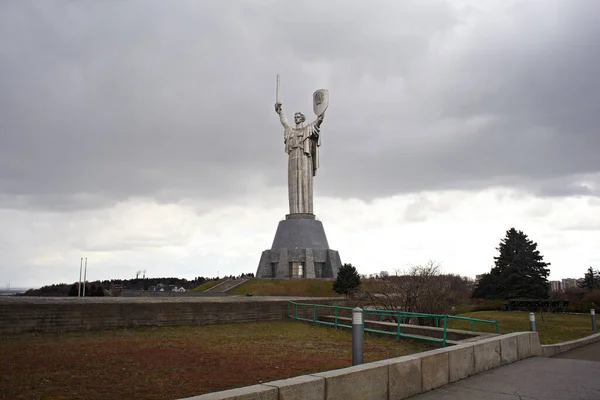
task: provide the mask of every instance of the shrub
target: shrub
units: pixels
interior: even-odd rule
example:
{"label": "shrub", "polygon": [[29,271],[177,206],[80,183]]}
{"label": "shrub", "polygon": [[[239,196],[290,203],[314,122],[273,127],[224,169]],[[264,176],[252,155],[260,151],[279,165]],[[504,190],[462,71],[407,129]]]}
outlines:
{"label": "shrub", "polygon": [[472,307],[472,312],[485,311],[502,311],[502,305],[507,302],[503,300],[489,300],[477,299]]}
{"label": "shrub", "polygon": [[567,308],[567,312],[578,313],[584,313],[586,314],[590,312],[590,309],[595,308],[594,303],[590,302],[580,301],[573,301],[575,302],[570,302]]}
{"label": "shrub", "polygon": [[582,300],[586,302],[592,303],[599,307],[600,303],[600,290],[594,290],[585,294]]}
{"label": "shrub", "polygon": [[355,267],[351,264],[343,264],[340,269],[337,277],[333,284],[333,289],[336,293],[341,294],[348,296],[354,294],[358,289],[360,285],[360,276],[357,271]]}

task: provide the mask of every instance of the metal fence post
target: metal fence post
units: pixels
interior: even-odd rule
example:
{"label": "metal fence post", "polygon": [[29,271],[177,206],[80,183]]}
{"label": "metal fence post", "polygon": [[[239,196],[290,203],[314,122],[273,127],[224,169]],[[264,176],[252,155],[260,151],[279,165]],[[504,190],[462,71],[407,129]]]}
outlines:
{"label": "metal fence post", "polygon": [[595,333],[597,330],[596,320],[595,309],[591,309],[590,312],[591,313],[592,329]]}
{"label": "metal fence post", "polygon": [[401,315],[400,311],[398,311],[397,318],[397,340],[400,340],[401,334]]}
{"label": "metal fence post", "polygon": [[335,326],[337,329],[338,323],[338,306],[335,306]]}
{"label": "metal fence post", "polygon": [[444,315],[443,320],[444,327],[443,336],[443,340],[442,347],[446,347],[447,342],[447,315]]}
{"label": "metal fence post", "polygon": [[532,332],[536,332],[535,314],[532,312],[530,312],[529,316],[530,324],[530,328]]}
{"label": "metal fence post", "polygon": [[363,326],[363,311],[360,307],[353,308],[352,317],[352,366],[363,364],[363,343],[364,339]]}

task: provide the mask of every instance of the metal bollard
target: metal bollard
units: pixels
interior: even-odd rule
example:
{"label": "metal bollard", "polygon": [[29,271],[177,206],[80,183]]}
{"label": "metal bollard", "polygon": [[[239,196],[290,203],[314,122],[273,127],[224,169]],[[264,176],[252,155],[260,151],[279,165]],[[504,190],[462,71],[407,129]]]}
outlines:
{"label": "metal bollard", "polygon": [[530,324],[530,328],[532,332],[536,332],[535,314],[532,312],[530,312],[529,316]]}
{"label": "metal bollard", "polygon": [[597,332],[596,317],[595,313],[595,309],[591,309],[590,312],[591,313],[592,329],[595,332]]}
{"label": "metal bollard", "polygon": [[353,308],[352,327],[352,366],[363,364],[363,343],[364,339],[363,326],[363,319],[362,317],[363,311],[360,307]]}

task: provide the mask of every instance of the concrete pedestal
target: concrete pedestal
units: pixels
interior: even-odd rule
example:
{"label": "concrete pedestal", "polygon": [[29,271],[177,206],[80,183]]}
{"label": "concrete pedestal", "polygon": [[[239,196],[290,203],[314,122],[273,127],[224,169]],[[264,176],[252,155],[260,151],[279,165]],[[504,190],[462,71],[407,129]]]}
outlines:
{"label": "concrete pedestal", "polygon": [[286,216],[286,220],[280,220],[271,249],[263,251],[259,263],[256,275],[257,278],[336,278],[341,266],[341,260],[338,252],[329,248],[322,222],[315,219],[313,214],[291,214]]}

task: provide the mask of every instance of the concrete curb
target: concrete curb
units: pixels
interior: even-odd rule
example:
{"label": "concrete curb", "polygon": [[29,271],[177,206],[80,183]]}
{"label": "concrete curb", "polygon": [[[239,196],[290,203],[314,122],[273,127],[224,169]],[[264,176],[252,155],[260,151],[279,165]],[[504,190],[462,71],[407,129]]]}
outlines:
{"label": "concrete curb", "polygon": [[593,343],[600,341],[600,332],[583,338],[571,341],[556,344],[548,345],[542,345],[542,357],[551,357],[558,354],[562,353]]}

